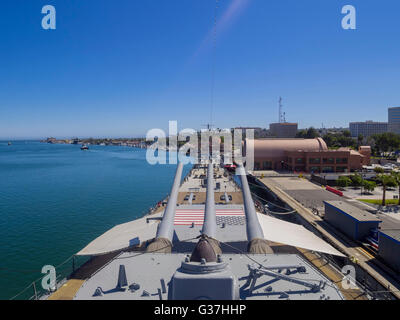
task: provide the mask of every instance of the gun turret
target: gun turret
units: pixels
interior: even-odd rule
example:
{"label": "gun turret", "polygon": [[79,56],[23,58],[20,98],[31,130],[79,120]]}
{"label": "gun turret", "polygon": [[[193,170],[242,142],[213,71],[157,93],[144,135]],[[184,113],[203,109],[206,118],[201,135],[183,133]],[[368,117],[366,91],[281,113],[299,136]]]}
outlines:
{"label": "gun turret", "polygon": [[257,217],[254,202],[252,198],[247,179],[246,173],[242,164],[239,167],[241,184],[243,197],[246,220],[246,227],[248,242],[248,252],[258,254],[273,253],[273,252],[267,240],[265,240],[263,232]]}
{"label": "gun turret", "polygon": [[222,253],[219,242],[216,238],[217,223],[216,222],[216,212],[214,196],[214,175],[213,164],[210,162],[208,165],[207,178],[207,182],[206,203],[205,208],[204,221],[202,231],[202,236],[194,250],[191,257],[191,261],[195,261],[200,262],[203,257],[207,262],[216,261],[217,255]]}
{"label": "gun turret", "polygon": [[147,252],[161,252],[166,253],[171,252],[173,235],[174,233],[174,222],[176,210],[178,194],[182,175],[183,167],[183,163],[179,162],[176,172],[175,177],[167,204],[163,217],[158,229],[155,241],[149,244],[147,248]]}
{"label": "gun turret", "polygon": [[206,204],[205,207],[204,222],[203,226],[202,233],[210,238],[214,238],[215,240],[216,234],[216,226],[217,228],[216,219],[216,213],[214,195],[214,181],[213,164],[209,162],[208,166],[207,179]]}

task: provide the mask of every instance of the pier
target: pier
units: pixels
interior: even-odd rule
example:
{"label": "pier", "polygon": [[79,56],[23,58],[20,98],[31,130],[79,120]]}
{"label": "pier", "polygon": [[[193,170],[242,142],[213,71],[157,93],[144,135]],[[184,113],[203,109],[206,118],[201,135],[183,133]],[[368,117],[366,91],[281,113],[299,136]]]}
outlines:
{"label": "pier", "polygon": [[377,282],[371,286],[375,286],[376,291],[391,291],[391,294],[398,299],[400,298],[400,283],[398,277],[395,272],[385,265],[358,243],[350,239],[324,221],[321,216],[314,213],[312,209],[316,207],[320,208],[322,201],[343,199],[338,196],[331,193],[303,178],[293,177],[282,177],[277,176],[273,177],[258,178],[257,181],[293,209],[297,211],[299,220],[343,253],[350,259],[349,265],[353,260],[357,270],[361,275],[358,280],[365,283]]}

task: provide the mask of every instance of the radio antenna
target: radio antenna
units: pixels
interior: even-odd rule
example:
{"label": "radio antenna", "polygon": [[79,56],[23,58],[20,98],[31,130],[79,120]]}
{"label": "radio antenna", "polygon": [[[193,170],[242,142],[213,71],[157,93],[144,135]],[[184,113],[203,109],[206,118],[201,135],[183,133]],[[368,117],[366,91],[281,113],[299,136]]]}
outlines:
{"label": "radio antenna", "polygon": [[212,59],[211,80],[211,94],[210,121],[210,127],[211,125],[212,127],[213,119],[214,100],[215,84],[215,73],[216,55],[216,51],[217,31],[217,14],[219,6],[219,0],[216,0],[214,14],[214,23],[213,38]]}

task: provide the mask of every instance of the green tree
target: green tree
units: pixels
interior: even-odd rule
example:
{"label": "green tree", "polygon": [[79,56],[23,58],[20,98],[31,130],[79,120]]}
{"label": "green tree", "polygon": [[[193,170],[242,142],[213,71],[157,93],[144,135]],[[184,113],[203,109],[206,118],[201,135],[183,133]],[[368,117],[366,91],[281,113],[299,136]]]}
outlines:
{"label": "green tree", "polygon": [[341,147],[351,147],[355,148],[356,146],[356,140],[349,136],[342,134],[344,135],[339,135],[337,138],[337,140]]}
{"label": "green tree", "polygon": [[400,135],[394,133],[388,132],[384,132],[386,133],[372,135],[372,137],[374,141],[374,149],[380,153],[389,152],[399,149],[400,145]]}
{"label": "green tree", "polygon": [[341,146],[338,143],[337,139],[335,135],[330,133],[327,133],[327,134],[323,136],[323,139],[326,143],[329,148],[337,148]]}
{"label": "green tree", "polygon": [[306,130],[304,129],[302,129],[298,131],[295,137],[298,138],[305,138],[306,134]]}
{"label": "green tree", "polygon": [[346,137],[351,137],[351,134],[349,130],[344,130],[343,132],[343,136]]}
{"label": "green tree", "polygon": [[320,136],[318,132],[315,128],[311,127],[307,130],[307,132],[306,137],[310,139],[316,138]]}
{"label": "green tree", "polygon": [[364,180],[363,182],[363,186],[365,190],[369,192],[373,192],[375,190],[376,186],[376,182],[372,181]]}
{"label": "green tree", "polygon": [[305,129],[299,130],[297,134],[296,133],[296,138],[312,139],[320,137],[319,133],[318,132],[315,128],[311,127],[307,129]]}
{"label": "green tree", "polygon": [[375,167],[374,170],[375,173],[380,174],[384,174],[384,169],[381,167]]}
{"label": "green tree", "polygon": [[362,186],[363,180],[363,179],[361,175],[356,173],[356,174],[351,175],[350,178],[353,186],[355,187]]}
{"label": "green tree", "polygon": [[352,138],[350,132],[347,130],[337,133],[328,133],[323,136],[323,138],[329,148],[333,148],[346,147],[356,148],[357,147],[357,143],[356,139]]}
{"label": "green tree", "polygon": [[344,188],[349,186],[352,182],[352,181],[349,177],[345,176],[342,176],[337,179],[337,185],[340,187]]}

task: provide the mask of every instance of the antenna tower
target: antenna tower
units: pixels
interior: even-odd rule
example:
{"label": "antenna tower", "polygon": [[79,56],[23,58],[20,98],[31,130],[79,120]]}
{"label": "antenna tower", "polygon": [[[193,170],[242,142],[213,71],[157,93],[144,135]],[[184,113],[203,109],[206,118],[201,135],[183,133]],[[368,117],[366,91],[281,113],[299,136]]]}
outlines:
{"label": "antenna tower", "polygon": [[282,103],[282,97],[280,97],[279,100],[279,121],[277,122],[282,123],[283,121],[283,116],[282,112],[283,108]]}

